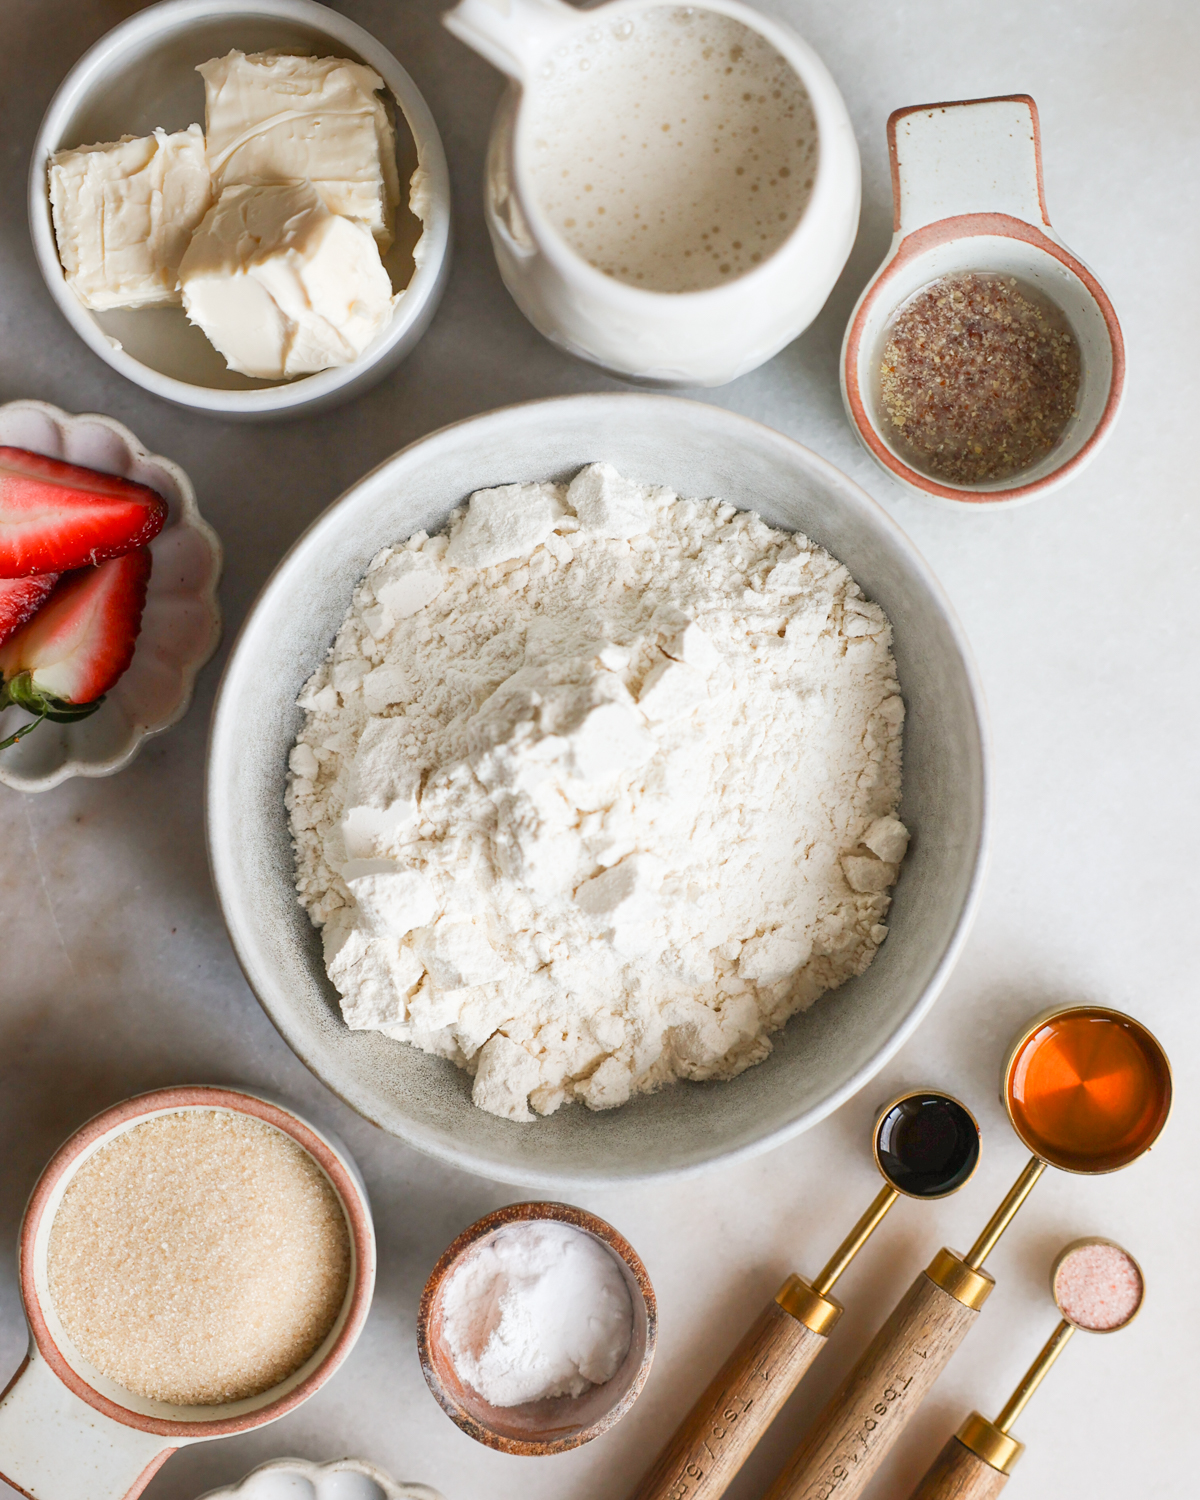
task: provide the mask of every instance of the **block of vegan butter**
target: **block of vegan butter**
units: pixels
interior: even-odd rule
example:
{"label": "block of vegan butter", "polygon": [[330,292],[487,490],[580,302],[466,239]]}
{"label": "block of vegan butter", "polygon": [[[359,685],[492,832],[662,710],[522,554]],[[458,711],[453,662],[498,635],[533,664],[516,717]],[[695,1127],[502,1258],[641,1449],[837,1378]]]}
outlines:
{"label": "block of vegan butter", "polygon": [[239,185],[226,188],[197,230],[179,268],[184,309],[235,371],[265,379],[284,379],[352,362],[390,321],[394,304],[391,284],[370,231],[360,222],[330,213],[310,182],[259,186]]}
{"label": "block of vegan butter", "polygon": [[86,306],[95,310],[178,304],[177,269],[194,230],[212,204],[212,190],[203,134],[197,123],[172,135],[159,128],[149,137],[124,136],[118,141],[59,151],[50,159],[49,188],[58,251],[68,283]]}
{"label": "block of vegan butter", "polygon": [[207,150],[216,192],[234,184],[264,184],[303,179],[312,181],[329,210],[366,223],[385,252],[393,239],[394,210],[400,198],[393,128],[379,93],[384,82],[372,68],[345,59],[234,51],[197,67],[205,83]]}

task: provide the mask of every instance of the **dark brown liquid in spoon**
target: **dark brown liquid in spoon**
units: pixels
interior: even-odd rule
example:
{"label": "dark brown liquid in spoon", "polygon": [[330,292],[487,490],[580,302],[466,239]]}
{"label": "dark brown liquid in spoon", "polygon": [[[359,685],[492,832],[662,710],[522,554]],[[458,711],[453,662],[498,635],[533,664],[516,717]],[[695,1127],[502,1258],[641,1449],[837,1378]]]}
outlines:
{"label": "dark brown liquid in spoon", "polygon": [[979,1136],[977,1126],[968,1111],[958,1102],[943,1095],[932,1093],[909,1095],[890,1110],[881,1123],[877,1135],[877,1153],[881,1169],[893,1186],[913,1197],[939,1197],[955,1191],[971,1176],[979,1157]]}

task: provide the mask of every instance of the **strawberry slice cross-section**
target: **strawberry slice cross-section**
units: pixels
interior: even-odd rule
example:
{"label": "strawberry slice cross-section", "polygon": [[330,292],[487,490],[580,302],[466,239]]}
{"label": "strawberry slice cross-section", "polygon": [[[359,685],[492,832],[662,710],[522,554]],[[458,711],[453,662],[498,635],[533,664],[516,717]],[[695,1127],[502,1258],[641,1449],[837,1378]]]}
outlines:
{"label": "strawberry slice cross-section", "polygon": [[130,664],[141,623],[151,569],[151,553],[144,547],[96,566],[76,571],[61,579],[43,607],[0,648],[0,709],[14,704],[37,716],[0,744],[0,750],[18,741],[44,719],[67,724],[93,713]]}
{"label": "strawberry slice cross-section", "polygon": [[17,448],[0,446],[0,578],[15,578],[74,569],[104,561],[148,543],[162,528],[168,515],[165,499],[146,485]]}
{"label": "strawberry slice cross-section", "polygon": [[0,644],[7,640],[32,617],[49,596],[59,576],[56,572],[17,579],[0,579]]}

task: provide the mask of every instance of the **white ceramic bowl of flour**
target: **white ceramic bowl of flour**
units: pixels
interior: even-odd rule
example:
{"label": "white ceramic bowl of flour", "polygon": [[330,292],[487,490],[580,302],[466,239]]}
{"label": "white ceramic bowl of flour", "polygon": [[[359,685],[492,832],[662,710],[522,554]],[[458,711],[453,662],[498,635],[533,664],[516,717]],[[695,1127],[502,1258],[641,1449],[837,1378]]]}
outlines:
{"label": "white ceramic bowl of flour", "polygon": [[[215,884],[238,958],[260,1001],[297,1054],[342,1098],[388,1131],[442,1160],[507,1181],[538,1187],[674,1174],[766,1148],[815,1124],[863,1086],[901,1046],[933,1003],[964,940],[977,897],[986,845],[987,755],[982,698],[967,644],[937,581],[903,533],[865,493],[826,462],[782,435],[732,413],[664,395],[584,395],[526,404],[474,418],[422,439],[361,480],[300,539],[275,572],[246,623],[226,670],[215,713],[208,770],[208,836]],[[836,556],[892,620],[896,660],[906,708],[902,818],[913,834],[889,920],[891,933],[868,970],[787,1023],[769,1059],[729,1082],[682,1083],[600,1114],[573,1105],[527,1126],[497,1119],[472,1106],[470,1078],[452,1065],[376,1033],[349,1031],[324,968],[320,938],[295,898],[292,850],[283,800],[288,755],[302,717],[295,698],[340,626],[355,585],[377,550],[420,529],[434,530],[475,489],[522,480],[569,477],[585,464],[603,459],[640,481],[667,484],[683,496],[719,496],[786,530],[801,530]]]}

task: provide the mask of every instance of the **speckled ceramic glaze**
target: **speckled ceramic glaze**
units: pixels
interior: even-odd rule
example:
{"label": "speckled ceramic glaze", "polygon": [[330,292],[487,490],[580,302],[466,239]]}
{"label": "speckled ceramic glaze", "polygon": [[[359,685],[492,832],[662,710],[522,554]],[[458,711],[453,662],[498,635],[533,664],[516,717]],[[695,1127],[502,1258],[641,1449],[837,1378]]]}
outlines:
{"label": "speckled ceramic glaze", "polygon": [[206,1492],[199,1500],[444,1500],[438,1491],[424,1484],[398,1483],[381,1470],[361,1460],[348,1458],[322,1464],[294,1458],[281,1458],[258,1467],[235,1485]]}
{"label": "speckled ceramic glaze", "polygon": [[[150,543],[153,565],[142,626],[131,665],[93,715],[73,724],[43,723],[18,744],[0,752],[0,783],[24,792],[43,791],[73,776],[105,776],[122,769],[136,754],[143,740],[174,725],[188,711],[196,674],[214,653],[220,636],[220,613],[216,595],[223,554],[216,534],[200,514],[190,479],[175,462],[150,453],[123,424],[99,414],[72,415],[40,401],[16,401],[0,407],[0,445],[19,447],[137,481],[157,491],[169,504],[165,529]],[[0,739],[11,733],[29,717],[17,708],[0,712]]]}
{"label": "speckled ceramic glaze", "polygon": [[[609,1430],[632,1407],[649,1374],[657,1338],[657,1304],[645,1265],[629,1243],[607,1222],[584,1210],[562,1203],[531,1202],[509,1205],[482,1218],[462,1232],[443,1253],[426,1283],[418,1312],[417,1339],[422,1371],[438,1403],[461,1429],[481,1443],[506,1453],[524,1456],[546,1456],[574,1449]],[[512,1224],[533,1221],[561,1222],[592,1236],[619,1262],[628,1288],[634,1315],[630,1348],[615,1375],[602,1385],[593,1386],[578,1397],[549,1398],[505,1408],[494,1406],[459,1378],[443,1336],[443,1299],[448,1280],[464,1255]]]}
{"label": "speckled ceramic glaze", "polygon": [[[210,860],[225,919],[246,976],[283,1036],[325,1083],[370,1120],[441,1160],[499,1179],[537,1187],[606,1182],[693,1170],[772,1145],[816,1123],[857,1091],[900,1047],[935,1001],[964,938],[978,895],[985,846],[986,746],[981,694],[965,639],[940,586],[909,540],[880,507],[835,468],[788,438],[741,416],[680,398],[610,393],[533,402],[476,417],[430,435],[378,467],[317,521],[281,562],[245,624],[221,685],[210,746],[206,803]],[[837,556],[893,622],[895,656],[907,709],[903,819],[914,834],[889,917],[891,933],[869,970],[789,1022],[768,1060],[729,1082],[680,1083],[602,1114],[573,1104],[533,1124],[516,1124],[480,1111],[471,1102],[471,1079],[452,1064],[376,1033],[349,1031],[323,967],[320,937],[297,902],[284,796],[288,754],[302,718],[294,699],[340,627],[355,585],[377,550],[422,528],[433,532],[473,490],[506,482],[565,477],[602,458],[639,481],[667,484],[684,496],[718,496],[758,511],[770,525],[802,530]]]}

